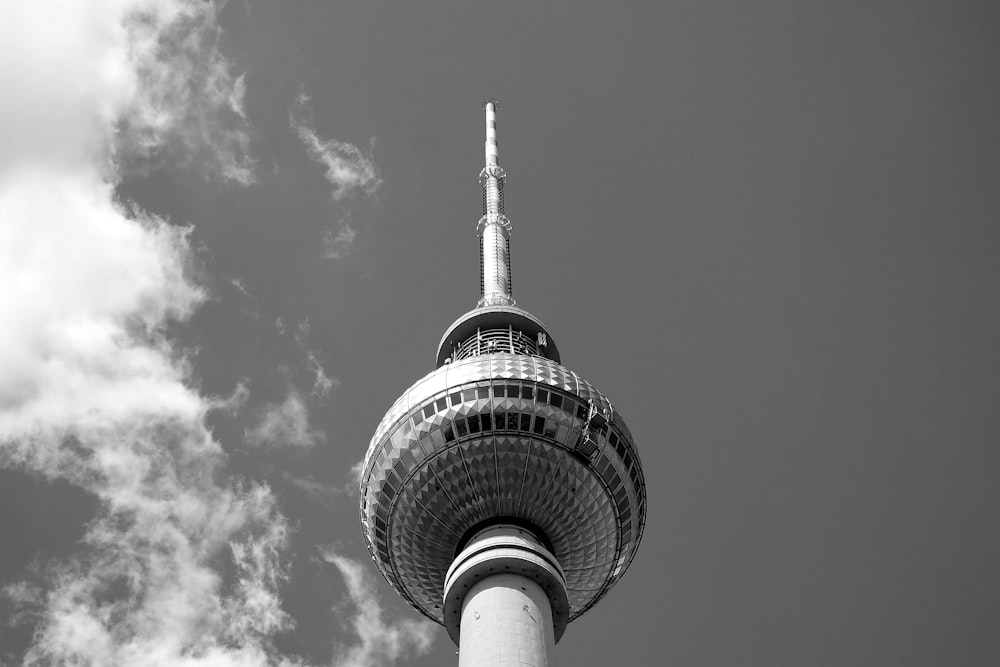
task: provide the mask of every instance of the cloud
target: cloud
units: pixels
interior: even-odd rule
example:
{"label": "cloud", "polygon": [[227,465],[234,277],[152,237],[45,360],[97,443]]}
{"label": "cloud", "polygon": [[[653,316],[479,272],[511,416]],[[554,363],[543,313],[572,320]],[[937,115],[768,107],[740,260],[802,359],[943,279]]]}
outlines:
{"label": "cloud", "polygon": [[337,648],[333,663],[335,667],[380,667],[393,664],[401,659],[425,653],[429,650],[437,626],[426,620],[402,620],[388,623],[384,618],[385,614],[371,581],[370,567],[341,555],[328,547],[322,550],[323,560],[336,566],[343,578],[348,589],[350,625],[358,639],[353,645]]}
{"label": "cloud", "polygon": [[297,97],[289,114],[290,125],[296,132],[311,158],[326,169],[325,176],[331,187],[331,198],[338,202],[354,197],[373,195],[382,182],[381,176],[372,156],[374,138],[367,154],[353,144],[332,139],[326,140],[321,139],[313,127],[308,106],[311,98],[303,92]]}
{"label": "cloud", "polygon": [[230,284],[239,292],[246,297],[251,299],[255,299],[257,298],[250,294],[246,288],[244,281],[240,278],[230,279]]}
{"label": "cloud", "polygon": [[334,378],[329,377],[319,360],[316,353],[310,350],[307,355],[308,364],[314,375],[314,382],[312,395],[322,397],[328,397],[332,389],[340,385],[339,381]]}
{"label": "cloud", "polygon": [[248,383],[246,380],[239,380],[229,396],[222,398],[213,398],[210,403],[211,408],[224,411],[234,415],[238,414],[246,405],[250,395]]}
{"label": "cloud", "polygon": [[309,423],[308,407],[300,394],[292,388],[283,402],[279,404],[270,404],[264,408],[263,413],[257,425],[245,432],[246,441],[252,446],[273,448],[292,447],[312,447],[322,437],[321,433],[313,429]]}
{"label": "cloud", "polygon": [[324,250],[324,257],[331,259],[339,259],[346,256],[352,247],[357,234],[356,230],[347,223],[343,223],[336,233],[331,230],[326,230],[323,238]]}
{"label": "cloud", "polygon": [[355,485],[360,485],[364,473],[365,459],[362,458],[352,465],[350,471],[352,480],[354,481]]}
{"label": "cloud", "polygon": [[128,44],[137,80],[136,94],[126,113],[119,118],[117,145],[129,157],[147,159],[165,153],[187,163],[209,168],[224,178],[242,185],[255,181],[253,160],[249,156],[250,135],[244,105],[246,89],[245,75],[236,76],[218,48],[221,32],[215,16],[220,5],[202,0],[136,0],[126,18]]}
{"label": "cloud", "polygon": [[334,483],[330,483],[318,480],[313,475],[300,475],[285,471],[281,471],[282,481],[296,488],[307,496],[327,509],[336,511],[340,509],[345,498],[352,500],[357,497],[358,489],[357,485],[352,486],[348,493],[345,488]]}
{"label": "cloud", "polygon": [[[340,385],[339,380],[330,377],[319,359],[317,352],[309,347],[309,339],[311,331],[311,323],[308,317],[297,321],[293,336],[295,343],[306,354],[306,363],[313,375],[313,385],[312,396],[327,397],[333,389]],[[285,334],[285,326],[279,316],[276,325],[280,334]]]}
{"label": "cloud", "polygon": [[0,174],[25,164],[58,165],[96,169],[104,179],[117,180],[119,167],[144,168],[163,157],[197,165],[228,180],[246,185],[253,180],[253,164],[247,152],[251,138],[244,108],[245,78],[235,75],[218,48],[220,29],[216,19],[217,4],[201,0],[37,0],[24,3],[1,3],[0,22],[4,29],[0,52],[8,66],[0,68],[0,91],[7,103],[0,107]]}
{"label": "cloud", "polygon": [[[100,508],[73,555],[44,569],[33,640],[24,663],[130,665],[205,664],[269,664],[272,654],[270,636],[289,625],[277,598],[280,547],[285,537],[284,522],[267,487],[226,481],[226,457],[203,423],[212,402],[190,389],[184,362],[164,334],[169,322],[189,316],[205,296],[188,278],[188,232],[147,214],[131,218],[96,175],[49,170],[43,174],[30,171],[3,179],[0,193],[0,279],[7,287],[0,311],[0,405],[0,465],[70,482],[96,496]],[[216,567],[228,551],[240,577],[232,583]],[[239,558],[241,551],[256,548],[260,559]]]}
{"label": "cloud", "polygon": [[332,139],[327,140],[321,139],[314,128],[309,107],[310,97],[303,92],[296,99],[289,112],[290,125],[296,132],[311,158],[325,169],[325,176],[331,187],[331,199],[341,207],[343,215],[333,228],[325,230],[323,236],[324,257],[330,259],[340,259],[347,256],[352,248],[358,231],[351,225],[352,211],[359,199],[373,196],[383,181],[373,157],[374,143],[373,137],[367,153],[353,144]]}
{"label": "cloud", "polygon": [[291,663],[277,654],[272,639],[292,625],[279,603],[289,529],[268,487],[232,477],[225,454],[205,425],[206,413],[219,405],[192,389],[184,355],[166,335],[169,325],[188,318],[207,296],[191,278],[190,230],[120,200],[114,188],[126,172],[168,158],[204,165],[225,179],[247,184],[252,178],[243,106],[244,83],[219,52],[215,4],[198,0],[39,0],[1,3],[0,92],[6,101],[0,108],[0,280],[4,286],[0,316],[0,466],[74,484],[95,497],[98,509],[72,553],[38,567],[4,589],[19,618],[33,623],[33,638],[23,664],[176,665],[257,665]]}
{"label": "cloud", "polygon": [[[97,509],[71,553],[38,565],[2,589],[16,622],[31,624],[32,640],[20,662],[27,665],[68,664],[205,667],[301,664],[276,650],[274,639],[294,626],[279,597],[288,576],[289,526],[268,486],[236,477],[204,420],[212,409],[240,410],[248,398],[245,382],[224,399],[203,396],[192,387],[188,361],[168,335],[169,327],[190,317],[208,295],[192,278],[190,230],[120,199],[115,187],[132,172],[147,170],[164,160],[197,166],[222,179],[245,185],[253,181],[249,126],[244,106],[245,83],[219,51],[218,4],[201,0],[39,0],[0,3],[0,61],[0,92],[7,102],[0,110],[0,323],[0,466],[73,484],[95,497]],[[411,621],[387,625],[360,564],[330,553],[348,585],[359,643],[345,651],[343,665],[388,664],[410,650],[425,651],[430,642],[430,625]],[[304,124],[298,133],[313,157],[327,168],[335,200],[373,193],[381,179],[369,155],[349,144],[322,140]],[[260,442],[307,446],[316,440],[302,396],[292,390],[283,403],[270,407],[250,436]],[[316,361],[314,390],[322,394],[335,384]]]}

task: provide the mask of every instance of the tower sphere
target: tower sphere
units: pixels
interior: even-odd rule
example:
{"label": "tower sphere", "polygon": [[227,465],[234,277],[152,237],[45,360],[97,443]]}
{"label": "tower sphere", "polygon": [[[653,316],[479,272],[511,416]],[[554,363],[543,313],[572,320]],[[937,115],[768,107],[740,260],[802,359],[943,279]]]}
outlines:
{"label": "tower sphere", "polygon": [[[506,571],[536,580],[550,600],[556,641],[568,623],[594,605],[621,577],[636,554],[645,521],[646,500],[643,474],[631,433],[618,408],[593,385],[562,364],[555,343],[540,320],[515,305],[510,289],[509,222],[503,212],[503,171],[499,166],[495,129],[495,103],[487,101],[487,164],[483,171],[484,211],[479,227],[482,274],[480,306],[459,318],[443,335],[436,357],[436,368],[404,392],[380,421],[365,456],[360,489],[360,517],[366,544],[377,567],[392,586],[421,613],[444,626],[458,643],[464,592],[479,579]],[[507,556],[485,558],[494,541]]]}

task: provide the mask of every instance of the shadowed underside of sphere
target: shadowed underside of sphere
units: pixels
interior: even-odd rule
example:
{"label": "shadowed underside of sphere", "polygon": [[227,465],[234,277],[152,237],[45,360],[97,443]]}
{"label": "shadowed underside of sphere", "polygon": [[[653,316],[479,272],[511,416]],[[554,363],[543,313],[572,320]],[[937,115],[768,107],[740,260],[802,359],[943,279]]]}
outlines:
{"label": "shadowed underside of sphere", "polygon": [[553,360],[535,356],[500,353],[481,355],[446,364],[421,379],[399,398],[381,421],[366,454],[361,486],[361,521],[368,548],[379,570],[406,600],[431,619],[442,623],[442,597],[445,575],[471,529],[494,520],[515,519],[539,529],[566,574],[570,619],[577,617],[601,598],[619,579],[635,555],[645,521],[645,490],[641,468],[627,425],[607,399],[590,384]]}

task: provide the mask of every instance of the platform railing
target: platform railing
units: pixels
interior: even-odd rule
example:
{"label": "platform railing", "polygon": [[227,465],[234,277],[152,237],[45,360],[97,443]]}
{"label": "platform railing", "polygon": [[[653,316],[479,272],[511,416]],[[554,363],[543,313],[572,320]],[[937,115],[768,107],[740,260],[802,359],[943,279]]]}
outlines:
{"label": "platform railing", "polygon": [[458,344],[455,348],[453,359],[458,360],[480,355],[498,353],[503,353],[534,356],[540,356],[537,342],[521,332],[509,327],[505,329],[495,329],[477,330],[476,334]]}

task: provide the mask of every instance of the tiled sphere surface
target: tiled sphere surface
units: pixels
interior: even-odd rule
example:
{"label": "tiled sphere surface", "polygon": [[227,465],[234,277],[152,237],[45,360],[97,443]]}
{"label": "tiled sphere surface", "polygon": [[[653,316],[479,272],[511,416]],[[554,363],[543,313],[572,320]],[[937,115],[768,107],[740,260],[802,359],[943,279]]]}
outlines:
{"label": "tiled sphere surface", "polygon": [[[397,400],[381,421],[366,454],[361,486],[361,522],[369,551],[382,574],[414,607],[435,621],[442,622],[442,598],[445,575],[467,530],[490,519],[516,517],[537,526],[551,542],[552,551],[566,574],[571,621],[595,603],[618,581],[636,553],[645,520],[645,487],[640,463],[627,425],[606,397],[575,373],[547,358],[503,353],[476,356],[442,366],[416,383]],[[591,404],[601,416],[591,419]]]}

